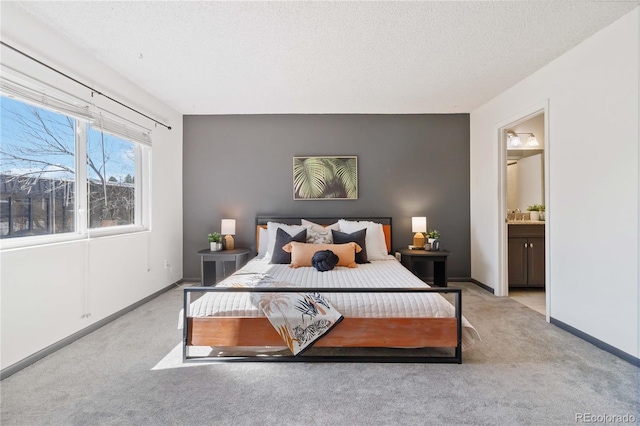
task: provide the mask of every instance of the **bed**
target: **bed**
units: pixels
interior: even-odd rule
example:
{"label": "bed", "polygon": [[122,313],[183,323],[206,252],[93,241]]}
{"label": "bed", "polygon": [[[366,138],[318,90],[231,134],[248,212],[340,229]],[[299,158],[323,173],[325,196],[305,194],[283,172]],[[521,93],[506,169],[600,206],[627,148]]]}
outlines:
{"label": "bed", "polygon": [[[479,334],[462,315],[461,290],[452,288],[432,288],[418,279],[389,254],[391,246],[391,218],[311,218],[271,217],[259,216],[256,220],[256,238],[259,255],[242,268],[213,287],[189,287],[184,289],[184,303],[180,321],[183,331],[183,362],[214,361],[321,361],[344,362],[435,362],[462,363],[462,349],[472,346]],[[372,261],[352,267],[339,266],[323,273],[310,266],[294,267],[286,263],[273,264],[274,257],[269,255],[268,248],[274,249],[272,228],[302,226],[301,222],[306,223],[307,235],[319,226],[336,229],[337,225],[374,224],[380,228],[368,228],[367,241],[359,240],[367,250]],[[322,294],[344,317],[312,345],[310,350],[295,356],[288,352],[283,340],[253,298],[258,294],[289,294],[293,292]],[[268,287],[245,286],[238,283],[254,280],[275,283]],[[373,234],[377,237],[378,252],[373,244]],[[452,304],[442,296],[446,293],[453,299]],[[291,264],[295,264],[296,256],[292,251]],[[308,249],[314,240],[302,244]]]}

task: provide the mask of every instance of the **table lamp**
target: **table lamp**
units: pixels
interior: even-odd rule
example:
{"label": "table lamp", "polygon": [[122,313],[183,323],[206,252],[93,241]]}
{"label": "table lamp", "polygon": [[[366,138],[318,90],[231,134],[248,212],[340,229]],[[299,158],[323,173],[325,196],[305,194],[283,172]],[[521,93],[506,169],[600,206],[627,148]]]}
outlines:
{"label": "table lamp", "polygon": [[230,250],[234,249],[234,240],[232,235],[235,235],[236,219],[222,219],[221,226],[221,233],[225,235],[225,249]]}
{"label": "table lamp", "polygon": [[417,247],[425,247],[425,238],[423,232],[427,231],[427,217],[412,217],[412,232],[416,232],[415,233],[413,241],[413,245]]}

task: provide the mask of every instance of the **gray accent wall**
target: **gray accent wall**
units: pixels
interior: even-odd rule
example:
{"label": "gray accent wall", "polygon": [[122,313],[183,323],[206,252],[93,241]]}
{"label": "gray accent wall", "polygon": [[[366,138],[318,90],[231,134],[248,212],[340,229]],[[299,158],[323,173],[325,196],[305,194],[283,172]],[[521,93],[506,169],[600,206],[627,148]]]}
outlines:
{"label": "gray accent wall", "polygon": [[[395,249],[412,244],[411,216],[427,216],[428,228],[440,230],[442,247],[452,252],[448,265],[450,278],[470,278],[470,123],[468,114],[418,114],[414,115],[258,115],[184,116],[183,184],[184,230],[184,277],[189,280],[201,277],[198,251],[208,247],[207,233],[220,230],[221,218],[236,218],[235,247],[249,247],[255,250],[255,215],[332,216],[391,216],[393,220],[392,244]],[[358,156],[358,199],[338,201],[293,201],[292,166],[294,156],[351,156]]]}

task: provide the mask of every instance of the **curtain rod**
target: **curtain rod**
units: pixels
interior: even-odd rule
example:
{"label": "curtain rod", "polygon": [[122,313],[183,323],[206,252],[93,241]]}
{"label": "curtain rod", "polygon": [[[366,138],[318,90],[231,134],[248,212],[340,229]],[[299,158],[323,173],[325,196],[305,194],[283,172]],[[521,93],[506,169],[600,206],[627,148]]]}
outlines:
{"label": "curtain rod", "polygon": [[169,130],[171,130],[171,127],[117,100],[84,83],[49,65],[20,50],[0,40],[0,44],[22,55],[43,66],[92,91],[92,97],[94,93],[100,95],[142,116],[143,116],[159,125],[163,126]]}

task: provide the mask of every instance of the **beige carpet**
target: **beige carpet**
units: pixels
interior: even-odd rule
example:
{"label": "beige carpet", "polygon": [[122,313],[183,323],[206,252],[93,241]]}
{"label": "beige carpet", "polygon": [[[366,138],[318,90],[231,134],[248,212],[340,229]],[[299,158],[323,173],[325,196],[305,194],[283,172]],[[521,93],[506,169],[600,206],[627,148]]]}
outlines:
{"label": "beige carpet", "polygon": [[638,415],[638,397],[639,369],[544,321],[544,316],[508,298],[497,298],[473,284],[453,283],[463,289],[463,312],[482,335],[482,341],[473,349],[464,353],[463,364],[241,363],[181,366],[179,355],[181,332],[176,326],[182,299],[181,290],[172,290],[104,327],[0,382],[2,425],[391,425],[574,425],[578,415]]}

